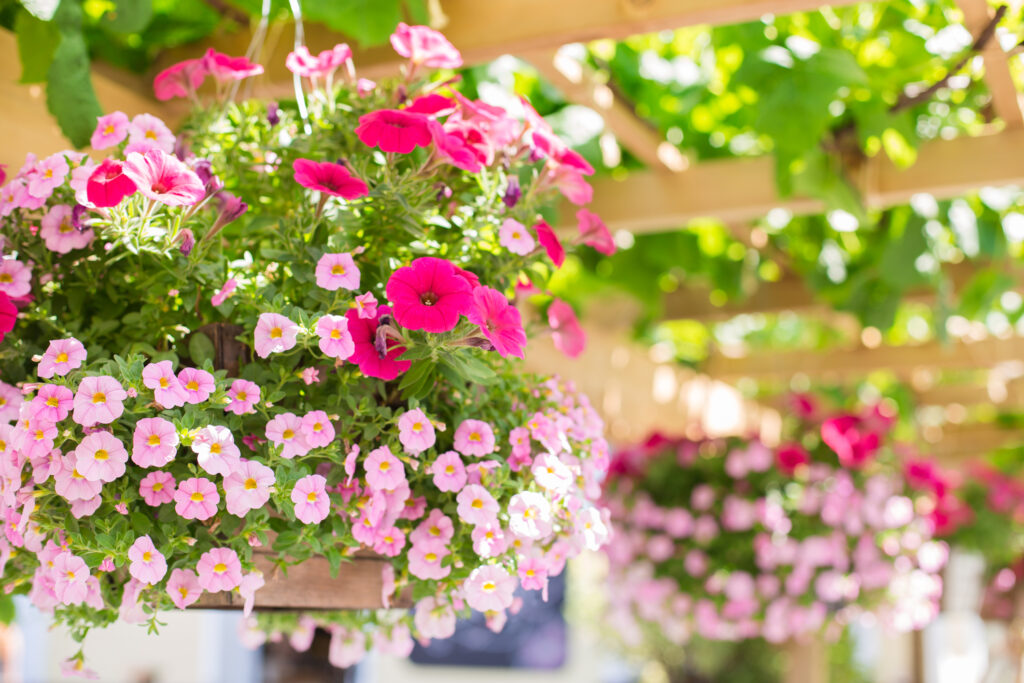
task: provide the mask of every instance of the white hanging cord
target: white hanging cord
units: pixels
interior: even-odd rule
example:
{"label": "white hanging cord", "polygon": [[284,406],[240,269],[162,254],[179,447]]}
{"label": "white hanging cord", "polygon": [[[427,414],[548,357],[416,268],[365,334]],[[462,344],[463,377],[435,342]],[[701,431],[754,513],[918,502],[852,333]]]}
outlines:
{"label": "white hanging cord", "polygon": [[[293,81],[298,109],[303,122],[304,131],[307,135],[311,133],[311,127],[309,120],[305,97],[302,85],[302,79],[296,72],[293,76]],[[296,50],[304,45],[304,38],[301,9],[299,0],[289,0],[295,23],[295,36],[294,47]]]}

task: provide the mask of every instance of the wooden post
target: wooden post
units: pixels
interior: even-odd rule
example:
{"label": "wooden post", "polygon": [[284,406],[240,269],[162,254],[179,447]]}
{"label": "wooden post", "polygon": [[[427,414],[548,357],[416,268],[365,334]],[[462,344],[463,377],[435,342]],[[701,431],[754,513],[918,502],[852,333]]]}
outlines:
{"label": "wooden post", "polygon": [[821,636],[813,636],[805,639],[788,641],[783,647],[784,661],[785,659],[783,678],[784,683],[828,683],[829,674],[828,667],[828,653],[826,644]]}

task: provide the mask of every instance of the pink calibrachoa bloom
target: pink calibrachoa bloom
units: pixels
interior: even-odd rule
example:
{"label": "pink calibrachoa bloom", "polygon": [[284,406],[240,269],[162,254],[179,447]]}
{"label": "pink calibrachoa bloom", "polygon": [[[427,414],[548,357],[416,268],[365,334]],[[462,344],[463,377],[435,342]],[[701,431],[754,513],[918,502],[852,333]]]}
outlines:
{"label": "pink calibrachoa bloom", "polygon": [[254,335],[255,347],[257,354],[260,358],[266,358],[272,353],[284,352],[294,348],[297,342],[297,336],[300,330],[299,326],[283,315],[275,313],[264,313],[259,316]]}
{"label": "pink calibrachoa bloom", "polygon": [[200,467],[209,474],[228,476],[239,463],[240,452],[234,441],[231,431],[227,427],[216,425],[210,425],[201,429],[192,440],[191,449],[197,456],[197,461]]}
{"label": "pink calibrachoa bloom", "polygon": [[586,209],[580,209],[576,214],[580,236],[583,242],[597,251],[607,256],[613,255],[617,249],[610,232],[598,215]]}
{"label": "pink calibrachoa bloom", "polygon": [[325,253],[318,261],[315,271],[317,286],[329,291],[335,291],[342,288],[351,291],[357,290],[360,285],[361,274],[350,253]]}
{"label": "pink calibrachoa bloom", "polygon": [[125,473],[128,454],[121,441],[108,432],[100,431],[85,436],[75,450],[76,466],[77,471],[85,478],[92,481],[112,482]]}
{"label": "pink calibrachoa bloom", "polygon": [[354,305],[359,317],[366,319],[376,319],[377,315],[377,301],[372,292],[366,292],[355,297],[354,301]]}
{"label": "pink calibrachoa bloom", "polygon": [[243,518],[249,511],[263,507],[269,499],[275,480],[275,474],[271,468],[252,460],[243,460],[223,481],[227,512]]}
{"label": "pink calibrachoa bloom", "polygon": [[556,456],[551,453],[542,453],[535,461],[531,470],[538,484],[550,492],[561,493],[567,491],[573,482],[573,475],[571,470]]}
{"label": "pink calibrachoa bloom", "polygon": [[436,438],[434,426],[421,409],[417,408],[406,412],[398,419],[399,439],[408,454],[415,456],[430,448],[435,444]]}
{"label": "pink calibrachoa bloom", "polygon": [[407,350],[391,340],[387,340],[387,354],[382,356],[375,347],[375,339],[379,318],[392,312],[387,306],[381,306],[377,313],[378,317],[371,319],[364,319],[354,310],[347,311],[345,316],[348,320],[348,328],[353,340],[354,350],[348,361],[357,365],[364,375],[390,381],[407,371],[411,365],[411,361],[397,359]]}
{"label": "pink calibrachoa bloom", "polygon": [[520,358],[524,358],[527,339],[519,310],[510,304],[504,294],[490,287],[480,286],[473,290],[473,307],[466,313],[469,321],[478,325],[483,333],[502,357],[514,356]]}
{"label": "pink calibrachoa bloom", "polygon": [[240,415],[255,413],[254,406],[260,401],[261,395],[260,387],[251,381],[241,379],[237,379],[232,382],[227,394],[230,401],[225,407],[225,411]]}
{"label": "pink calibrachoa bloom", "polygon": [[458,323],[460,316],[472,309],[473,301],[469,283],[457,273],[455,266],[447,260],[431,257],[420,257],[409,265],[398,269],[389,278],[386,288],[387,295],[394,307],[395,319],[402,327],[434,333],[451,331]]}
{"label": "pink calibrachoa bloom", "polygon": [[537,590],[546,591],[548,584],[548,570],[546,562],[542,559],[538,557],[528,557],[519,560],[517,570],[518,576],[522,587],[526,590]]}
{"label": "pink calibrachoa bloom", "polygon": [[0,263],[0,292],[7,294],[10,298],[15,299],[28,295],[31,291],[31,268],[13,258],[1,258]]}
{"label": "pink calibrachoa bloom", "polygon": [[305,524],[317,524],[324,520],[330,512],[330,499],[326,489],[326,479],[320,475],[314,474],[305,476],[296,483],[291,493],[291,500],[294,504],[294,510],[296,518]]}
{"label": "pink calibrachoa bloom", "polygon": [[174,477],[168,472],[157,470],[146,475],[140,483],[140,494],[147,505],[155,507],[172,502],[176,490],[176,483]]}
{"label": "pink calibrachoa bloom", "polygon": [[47,379],[51,378],[55,375],[64,376],[73,370],[78,368],[87,357],[87,353],[83,345],[76,338],[71,338],[51,341],[39,362],[37,373],[39,377]]}
{"label": "pink calibrachoa bloom", "polygon": [[456,497],[458,517],[467,523],[475,525],[484,524],[494,521],[499,511],[499,505],[492,495],[483,486],[471,484],[464,487]]}
{"label": "pink calibrachoa bloom", "polygon": [[440,509],[434,508],[430,513],[426,519],[418,525],[411,535],[410,540],[414,543],[420,543],[431,540],[439,540],[446,543],[454,537],[454,526],[451,519],[445,515]]}
{"label": "pink calibrachoa bloom", "polygon": [[118,145],[127,138],[130,123],[127,115],[119,110],[97,118],[97,126],[90,139],[90,146],[97,151]]}
{"label": "pink calibrachoa bloom", "polygon": [[131,458],[134,463],[141,467],[161,467],[172,461],[176,454],[179,443],[179,438],[175,425],[166,419],[156,417],[140,419],[136,424],[133,436],[133,446]]}
{"label": "pink calibrachoa bloom", "polygon": [[57,423],[65,419],[71,411],[73,404],[73,394],[67,387],[51,384],[45,384],[39,388],[31,404],[35,413],[31,419],[52,423]]}
{"label": "pink calibrachoa bloom", "polygon": [[419,600],[415,606],[414,624],[418,633],[424,638],[447,639],[455,633],[457,619],[455,611],[451,605],[434,596],[430,596]]}
{"label": "pink calibrachoa bloom", "polygon": [[378,554],[388,557],[395,557],[400,554],[406,543],[406,535],[397,527],[392,526],[382,530],[378,533],[372,549]]}
{"label": "pink calibrachoa bloom", "polygon": [[65,605],[77,605],[85,601],[88,591],[89,570],[84,560],[68,551],[63,551],[54,558],[51,573],[54,581],[53,590],[58,601]]}
{"label": "pink calibrachoa bloom", "polygon": [[230,278],[223,284],[222,288],[211,297],[211,304],[215,306],[221,306],[226,300],[236,289],[238,284],[236,278]]}
{"label": "pink calibrachoa bloom", "polygon": [[29,419],[21,422],[22,427],[15,432],[14,444],[22,456],[35,462],[41,460],[48,461],[58,433],[56,425]]}
{"label": "pink calibrachoa bloom", "polygon": [[320,382],[319,369],[315,367],[311,366],[303,369],[299,374],[300,377],[305,384],[309,385]]}
{"label": "pink calibrachoa bloom", "polygon": [[514,219],[508,218],[502,224],[499,230],[499,244],[507,249],[511,252],[518,255],[526,255],[533,251],[535,244],[534,238],[526,227]]}
{"label": "pink calibrachoa bloom", "polygon": [[350,200],[369,195],[369,189],[365,182],[351,174],[347,167],[339,163],[325,162],[318,162],[308,159],[300,158],[293,162],[294,180],[304,187],[332,196]]}
{"label": "pink calibrachoa bloom", "polygon": [[153,390],[155,401],[164,408],[171,408],[184,406],[189,395],[181,385],[173,371],[173,367],[170,361],[165,360],[147,365],[144,369],[142,374],[144,386]]}
{"label": "pink calibrachoa bloom", "polygon": [[562,300],[556,299],[550,305],[547,312],[548,321],[552,332],[553,341],[555,348],[570,358],[577,358],[583,351],[586,344],[586,336],[571,306]]}
{"label": "pink calibrachoa bloom", "polygon": [[27,187],[28,192],[32,197],[44,199],[49,198],[57,187],[63,184],[70,170],[66,159],[63,153],[56,153],[38,162],[35,167],[34,172],[29,177]]}
{"label": "pink calibrachoa bloom", "polygon": [[354,132],[367,147],[379,147],[382,152],[408,154],[418,147],[429,147],[432,140],[429,118],[424,115],[396,109],[382,109],[362,115]]}
{"label": "pink calibrachoa bloom", "polygon": [[265,73],[262,65],[251,62],[247,57],[232,57],[209,48],[202,59],[203,66],[217,81],[222,82],[236,81]]}
{"label": "pink calibrachoa bloom", "polygon": [[99,673],[85,665],[84,657],[79,656],[70,658],[61,662],[60,667],[62,675],[66,677],[78,677],[92,680],[99,679]]}
{"label": "pink calibrachoa bloom", "polygon": [[556,267],[561,267],[565,260],[565,251],[553,229],[544,221],[539,221],[534,227],[539,241],[549,257]]}
{"label": "pink calibrachoa bloom", "polygon": [[185,403],[199,404],[206,401],[216,389],[216,381],[213,375],[207,371],[195,368],[183,368],[177,375],[178,384],[183,392]]}
{"label": "pink calibrachoa bloom", "polygon": [[500,565],[486,565],[478,567],[471,572],[464,585],[463,591],[466,602],[471,608],[481,612],[499,611],[511,607],[517,583],[516,579],[512,576]]}
{"label": "pink calibrachoa bloom", "polygon": [[168,206],[191,206],[202,200],[206,194],[203,183],[195,172],[175,157],[159,149],[150,149],[143,153],[135,152],[129,153],[123,167],[123,174],[134,182],[139,192],[145,197]]}
{"label": "pink calibrachoa bloom", "polygon": [[197,565],[198,583],[205,590],[211,592],[229,591],[235,589],[242,581],[241,564],[236,552],[229,548],[214,548],[202,554]]}
{"label": "pink calibrachoa bloom", "polygon": [[19,416],[20,408],[23,402],[22,394],[18,388],[6,383],[0,381],[0,421],[5,422],[10,422],[16,420]]}
{"label": "pink calibrachoa bloom", "polygon": [[427,26],[410,26],[401,21],[390,38],[391,45],[399,55],[407,58],[415,65],[421,65],[434,68],[456,69],[462,66],[463,61],[460,53],[441,33]]}
{"label": "pink calibrachoa bloom", "polygon": [[440,490],[446,492],[458,492],[465,486],[467,479],[465,467],[458,453],[454,451],[447,451],[439,456],[430,467],[428,471],[433,475],[433,483]]}
{"label": "pink calibrachoa bloom", "polygon": [[454,436],[454,448],[464,455],[480,457],[491,454],[495,449],[495,436],[492,428],[488,423],[473,419],[463,421],[456,430]]}
{"label": "pink calibrachoa bloom", "polygon": [[154,77],[153,86],[154,94],[159,101],[166,101],[175,98],[193,97],[208,74],[203,58],[183,60],[163,70]]}
{"label": "pink calibrachoa bloom", "polygon": [[61,459],[61,470],[54,475],[55,491],[62,497],[71,502],[96,499],[102,488],[102,481],[91,481],[85,478],[77,469],[75,452],[73,451]]}
{"label": "pink calibrachoa bloom", "polygon": [[508,505],[509,527],[516,535],[533,540],[541,540],[547,538],[553,530],[551,504],[547,497],[540,493],[529,491],[524,491],[514,495]]}
{"label": "pink calibrachoa bloom", "polygon": [[320,317],[317,321],[315,331],[319,338],[318,345],[321,351],[327,356],[343,360],[351,357],[355,349],[354,343],[348,328],[348,318],[341,316],[328,314]]}
{"label": "pink calibrachoa bloom", "polygon": [[301,418],[290,412],[286,412],[276,416],[266,425],[265,434],[267,439],[273,443],[283,447],[281,456],[288,459],[304,455],[309,451],[310,447],[307,442]]}
{"label": "pink calibrachoa bloom", "polygon": [[72,224],[72,207],[64,204],[59,204],[51,207],[47,213],[40,221],[40,226],[39,236],[43,238],[46,246],[50,251],[61,254],[66,254],[73,250],[87,247],[93,238],[93,231],[89,229],[80,231]]}
{"label": "pink calibrachoa bloom", "polygon": [[182,569],[173,569],[167,583],[166,590],[172,601],[178,609],[184,609],[200,599],[202,590],[196,573],[190,570]]}
{"label": "pink calibrachoa bloom", "polygon": [[189,478],[180,482],[174,495],[176,513],[185,519],[195,519],[203,521],[216,514],[220,496],[214,483],[206,478]]}
{"label": "pink calibrachoa bloom", "polygon": [[450,551],[444,541],[438,540],[427,540],[429,541],[414,542],[408,553],[409,572],[415,577],[425,580],[439,580],[448,576],[451,571],[451,566],[441,566],[444,558],[450,555]]}
{"label": "pink calibrachoa bloom", "polygon": [[509,544],[499,523],[496,519],[487,523],[475,526],[471,534],[474,552],[481,557],[487,558],[499,556],[505,552]]}
{"label": "pink calibrachoa bloom", "polygon": [[157,550],[148,534],[137,538],[128,551],[128,556],[130,561],[129,572],[132,577],[147,585],[153,585],[162,580],[167,571],[167,565],[164,555]]}
{"label": "pink calibrachoa bloom", "polygon": [[324,411],[318,410],[309,412],[302,417],[303,431],[307,444],[312,448],[320,448],[328,446],[335,439],[335,429],[328,416]]}
{"label": "pink calibrachoa bloom", "polygon": [[173,153],[175,142],[175,137],[168,127],[158,118],[149,114],[138,114],[131,121],[128,128],[129,146],[134,146],[140,150],[148,148],[157,149],[169,154]]}
{"label": "pink calibrachoa bloom", "polygon": [[118,206],[125,198],[134,194],[138,190],[134,180],[124,173],[124,162],[107,157],[90,174],[86,183],[86,197],[95,207],[104,208]]}
{"label": "pink calibrachoa bloom", "polygon": [[328,653],[328,660],[331,665],[341,669],[348,669],[353,667],[361,661],[366,653],[366,637],[362,630],[355,628],[345,628],[334,624],[330,629],[331,636]]}
{"label": "pink calibrachoa bloom", "polygon": [[265,585],[266,581],[261,571],[257,570],[244,575],[238,587],[239,592],[244,601],[243,608],[243,616],[248,618],[253,610],[256,592]]}
{"label": "pink calibrachoa bloom", "polygon": [[394,489],[401,485],[406,479],[403,463],[391,453],[389,447],[385,445],[371,451],[363,464],[366,474],[366,483],[372,489],[377,491]]}

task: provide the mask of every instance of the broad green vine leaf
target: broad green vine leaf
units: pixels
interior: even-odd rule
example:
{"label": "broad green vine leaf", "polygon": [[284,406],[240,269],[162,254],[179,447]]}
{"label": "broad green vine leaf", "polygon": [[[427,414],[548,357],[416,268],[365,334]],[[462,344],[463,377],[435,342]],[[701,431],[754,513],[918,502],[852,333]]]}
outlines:
{"label": "broad green vine leaf", "polygon": [[81,33],[65,33],[55,52],[48,71],[46,92],[48,109],[56,119],[62,131],[75,147],[83,147],[88,144],[98,116],[103,113],[92,85],[89,58],[85,40]]}
{"label": "broad green vine leaf", "polygon": [[53,23],[39,19],[27,12],[19,12],[14,24],[22,70],[21,83],[39,83],[45,81],[56,50],[61,40],[60,32]]}
{"label": "broad green vine leaf", "polygon": [[115,7],[104,14],[101,25],[117,33],[136,33],[142,31],[151,21],[153,14],[153,8],[151,0],[115,0]]}
{"label": "broad green vine leaf", "polygon": [[363,46],[381,44],[385,43],[399,22],[403,20],[401,0],[350,0],[343,2],[327,2],[311,4],[304,6],[306,17],[311,20],[322,22],[331,28],[341,32],[350,37]]}

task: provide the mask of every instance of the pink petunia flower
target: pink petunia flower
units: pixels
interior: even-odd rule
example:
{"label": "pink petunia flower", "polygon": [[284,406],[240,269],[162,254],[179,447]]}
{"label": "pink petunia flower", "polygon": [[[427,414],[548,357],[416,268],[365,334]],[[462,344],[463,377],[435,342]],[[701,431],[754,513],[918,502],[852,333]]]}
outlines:
{"label": "pink petunia flower", "polygon": [[426,26],[410,26],[401,21],[390,38],[391,45],[398,54],[409,59],[415,65],[421,65],[434,68],[456,69],[462,66],[463,62],[461,55],[457,49],[439,32]]}
{"label": "pink petunia flower", "polygon": [[299,326],[283,315],[275,313],[263,313],[259,317],[254,336],[255,347],[257,354],[260,358],[266,358],[272,353],[284,352],[294,348],[297,342],[297,336],[300,330]]}
{"label": "pink petunia flower", "polygon": [[234,278],[229,278],[224,284],[220,290],[211,297],[211,304],[215,306],[219,306],[223,304],[230,295],[234,292],[237,287],[237,280]]}
{"label": "pink petunia flower", "polygon": [[610,232],[598,215],[586,209],[580,209],[576,214],[580,236],[583,243],[592,247],[597,251],[607,256],[613,255],[617,249]]}
{"label": "pink petunia flower", "polygon": [[457,513],[460,519],[469,524],[475,525],[488,523],[495,519],[499,511],[499,505],[492,495],[483,486],[471,484],[464,487],[456,497],[457,505]]}
{"label": "pink petunia flower", "polygon": [[518,255],[526,255],[532,252],[536,243],[532,235],[526,227],[514,219],[508,218],[502,224],[499,230],[499,244],[507,249],[511,252]]}
{"label": "pink petunia flower", "polygon": [[27,190],[32,197],[43,199],[49,198],[57,187],[63,184],[70,170],[66,159],[63,153],[56,153],[38,162],[28,179]]}
{"label": "pink petunia flower", "polygon": [[167,565],[164,555],[157,550],[148,534],[137,538],[128,551],[129,564],[129,572],[132,577],[145,584],[152,585],[162,580],[167,571]]}
{"label": "pink petunia flower", "polygon": [[469,283],[457,273],[454,265],[447,260],[431,257],[420,257],[409,265],[398,269],[389,278],[386,288],[387,295],[394,307],[395,319],[402,327],[434,333],[448,332],[456,326],[460,317],[472,308],[472,296]]}
{"label": "pink petunia flower", "polygon": [[325,519],[330,511],[330,500],[326,490],[326,480],[323,476],[314,474],[305,476],[296,483],[291,493],[291,500],[295,506],[294,510],[296,518],[305,524],[317,524]]}
{"label": "pink petunia flower", "polygon": [[208,71],[203,58],[183,60],[163,70],[154,78],[153,85],[154,94],[159,101],[166,101],[179,97],[193,97],[208,75]]}
{"label": "pink petunia flower", "polygon": [[510,304],[504,294],[490,287],[480,286],[473,290],[473,307],[466,313],[469,321],[479,326],[483,333],[502,357],[514,356],[520,358],[524,358],[527,339],[519,310]]}
{"label": "pink petunia flower", "polygon": [[175,137],[168,127],[158,118],[149,114],[138,114],[131,121],[128,128],[129,143],[139,149],[151,148],[160,150],[168,154],[173,153],[175,142]]}
{"label": "pink petunia flower", "polygon": [[466,485],[467,479],[466,469],[458,453],[454,451],[449,451],[440,455],[430,467],[428,471],[433,475],[433,483],[440,490],[446,492],[458,492]]}
{"label": "pink petunia flower", "polygon": [[275,483],[275,474],[271,468],[252,460],[243,460],[224,480],[223,485],[225,492],[226,507],[228,512],[239,517],[243,517],[251,510],[258,509],[264,506],[270,498],[272,488]]}
{"label": "pink petunia flower", "polygon": [[128,116],[119,110],[97,118],[97,125],[90,139],[90,146],[97,151],[109,148],[117,145],[124,141],[128,135],[130,122]]}
{"label": "pink petunia flower", "polygon": [[251,381],[241,379],[237,379],[232,382],[227,394],[230,401],[225,407],[225,411],[240,415],[255,413],[254,406],[260,401],[261,395],[260,387]]}
{"label": "pink petunia flower", "polygon": [[357,136],[368,147],[379,147],[382,152],[408,154],[418,147],[429,147],[432,140],[430,125],[431,120],[425,115],[394,109],[383,109],[364,114],[359,119],[359,124],[355,130]]}
{"label": "pink petunia flower", "polygon": [[174,477],[168,472],[157,470],[146,475],[140,483],[140,494],[147,505],[155,507],[172,502],[176,489],[176,483]]}
{"label": "pink petunia flower", "polygon": [[96,207],[105,208],[117,206],[126,198],[134,194],[138,190],[135,181],[124,172],[124,162],[108,158],[96,167],[89,176],[86,183],[86,196],[89,202]]}
{"label": "pink petunia flower", "polygon": [[37,372],[39,377],[47,379],[51,378],[55,375],[64,376],[81,366],[87,355],[85,348],[78,340],[72,337],[67,339],[51,340],[38,365]]}
{"label": "pink petunia flower", "polygon": [[216,381],[214,376],[207,371],[195,368],[183,368],[177,375],[178,384],[183,392],[185,403],[198,404],[205,402],[216,389]]}
{"label": "pink petunia flower", "polygon": [[191,444],[191,449],[197,456],[197,461],[200,467],[209,474],[228,476],[239,464],[240,452],[234,441],[231,431],[227,427],[216,425],[210,425],[199,430]]}
{"label": "pink petunia flower", "polygon": [[209,592],[230,591],[237,587],[242,579],[241,564],[236,552],[229,548],[214,548],[202,554],[196,568],[198,575],[198,582],[201,588]]}
{"label": "pink petunia flower", "polygon": [[473,570],[465,582],[463,591],[466,602],[471,608],[481,612],[490,612],[508,609],[512,604],[517,583],[516,578],[512,576],[500,565],[484,565]]}
{"label": "pink petunia flower", "polygon": [[317,320],[315,331],[319,338],[318,345],[321,351],[327,356],[344,360],[350,358],[355,350],[355,346],[348,328],[348,321],[347,317],[327,314]]}
{"label": "pink petunia flower", "polygon": [[401,485],[406,479],[403,463],[391,453],[389,447],[385,445],[371,451],[363,464],[366,474],[366,483],[372,490],[387,490],[394,489]]}
{"label": "pink petunia flower", "polygon": [[376,319],[377,315],[377,301],[372,292],[366,292],[355,297],[354,302],[355,308],[360,318],[369,319]]}
{"label": "pink petunia flower", "polygon": [[14,300],[28,295],[31,291],[31,267],[24,264],[12,258],[1,258],[0,263],[0,290]]}
{"label": "pink petunia flower", "polygon": [[184,569],[173,569],[167,583],[166,590],[172,601],[178,609],[184,609],[198,601],[202,593],[202,588],[195,572]]}
{"label": "pink petunia flower", "polygon": [[203,183],[195,172],[175,157],[160,149],[148,149],[144,153],[136,152],[129,153],[123,167],[123,174],[136,184],[138,192],[152,200],[168,206],[192,206],[207,196]]}
{"label": "pink petunia flower", "polygon": [[241,80],[250,77],[265,73],[263,66],[252,62],[246,57],[233,57],[216,51],[210,47],[202,59],[203,67],[219,82],[225,82]]}
{"label": "pink petunia flower", "polygon": [[123,402],[127,397],[127,393],[115,378],[108,376],[91,376],[83,379],[79,385],[74,400],[73,420],[80,425],[87,427],[97,424],[108,424],[120,417],[124,410]]}
{"label": "pink petunia flower", "polygon": [[548,307],[547,315],[555,348],[570,358],[577,358],[583,351],[586,344],[586,336],[571,306],[562,300],[556,299]]}
{"label": "pink petunia flower", "polygon": [[407,554],[409,571],[413,576],[425,580],[439,580],[448,576],[451,572],[451,566],[442,566],[445,557],[451,554],[444,541],[436,540],[428,540],[418,543],[414,543]]}
{"label": "pink petunia flower", "polygon": [[45,384],[40,387],[31,403],[34,413],[31,419],[55,424],[65,419],[71,411],[73,404],[73,393],[67,387],[50,384]]}
{"label": "pink petunia flower", "polygon": [[179,443],[179,437],[174,424],[163,418],[141,418],[136,424],[133,436],[133,446],[131,458],[134,463],[141,467],[161,467],[172,461],[175,457]]}
{"label": "pink petunia flower", "polygon": [[316,281],[318,286],[329,291],[335,291],[341,288],[352,291],[358,289],[360,284],[360,270],[356,265],[350,253],[325,253],[319,260],[315,269]]}
{"label": "pink petunia flower", "polygon": [[65,605],[78,605],[85,601],[88,593],[88,580],[90,576],[89,570],[84,560],[68,551],[64,551],[58,554],[53,560],[51,575],[54,581],[53,590],[58,601]]}
{"label": "pink petunia flower", "polygon": [[187,394],[175,375],[170,361],[165,360],[147,365],[144,369],[142,375],[144,386],[153,390],[155,401],[164,408],[171,408],[183,406],[186,401]]}
{"label": "pink petunia flower", "polygon": [[489,424],[479,420],[469,419],[462,422],[456,430],[454,436],[454,448],[464,455],[480,457],[490,454],[495,450],[495,438],[493,430]]}
{"label": "pink petunia flower", "polygon": [[320,448],[325,447],[332,443],[335,437],[335,429],[328,416],[323,410],[316,410],[305,414],[302,419],[302,429],[307,445],[313,448]]}
{"label": "pink petunia flower", "polygon": [[125,473],[128,454],[121,441],[108,432],[100,431],[85,436],[75,450],[76,469],[86,479],[91,481],[112,482]]}
{"label": "pink petunia flower", "polygon": [[583,173],[576,168],[568,165],[560,165],[545,174],[544,181],[554,186],[572,203],[581,206],[589,204],[593,197],[593,189],[586,181]]}
{"label": "pink petunia flower", "polygon": [[294,180],[304,187],[321,192],[328,195],[350,200],[369,195],[369,189],[365,182],[353,176],[344,165],[330,162],[318,162],[308,159],[300,158],[293,162]]}
{"label": "pink petunia flower", "polygon": [[214,483],[206,478],[190,478],[180,482],[174,494],[175,510],[178,515],[186,519],[206,520],[216,514],[220,496]]}
{"label": "pink petunia flower", "polygon": [[496,519],[487,523],[475,526],[471,534],[474,552],[481,557],[486,558],[499,556],[507,550],[508,541],[499,522]]}
{"label": "pink petunia flower", "polygon": [[390,381],[407,371],[411,365],[411,361],[398,359],[405,352],[406,348],[389,339],[385,341],[387,353],[383,355],[379,352],[375,343],[377,330],[380,317],[390,314],[391,310],[386,306],[381,306],[378,310],[378,317],[373,319],[364,319],[354,310],[347,311],[345,316],[348,320],[348,328],[353,340],[354,350],[348,361],[357,365],[364,375]]}
{"label": "pink petunia flower", "polygon": [[42,237],[47,248],[55,253],[66,254],[73,250],[87,247],[93,238],[93,231],[89,229],[80,231],[72,224],[72,207],[64,204],[53,205],[40,222],[39,236]]}
{"label": "pink petunia flower", "polygon": [[286,56],[286,67],[293,73],[306,78],[320,78],[328,76],[347,61],[351,59],[352,53],[350,48],[346,43],[336,44],[333,49],[321,51],[315,58],[305,46],[300,46]]}
{"label": "pink petunia flower", "polygon": [[540,493],[529,491],[523,491],[514,495],[508,505],[509,527],[516,535],[533,540],[541,540],[546,538],[551,534],[553,527],[551,504],[547,497]]}
{"label": "pink petunia flower", "polygon": [[310,447],[307,442],[302,419],[289,411],[278,415],[268,422],[265,429],[265,436],[271,442],[282,447],[281,457],[291,459],[297,456],[302,456],[309,452]]}
{"label": "pink petunia flower", "polygon": [[552,228],[544,221],[539,221],[534,227],[539,241],[549,257],[556,267],[561,267],[565,260],[565,251],[559,239]]}
{"label": "pink petunia flower", "polygon": [[408,454],[415,456],[432,447],[436,440],[435,430],[433,425],[421,409],[417,408],[406,412],[398,419],[399,439]]}

